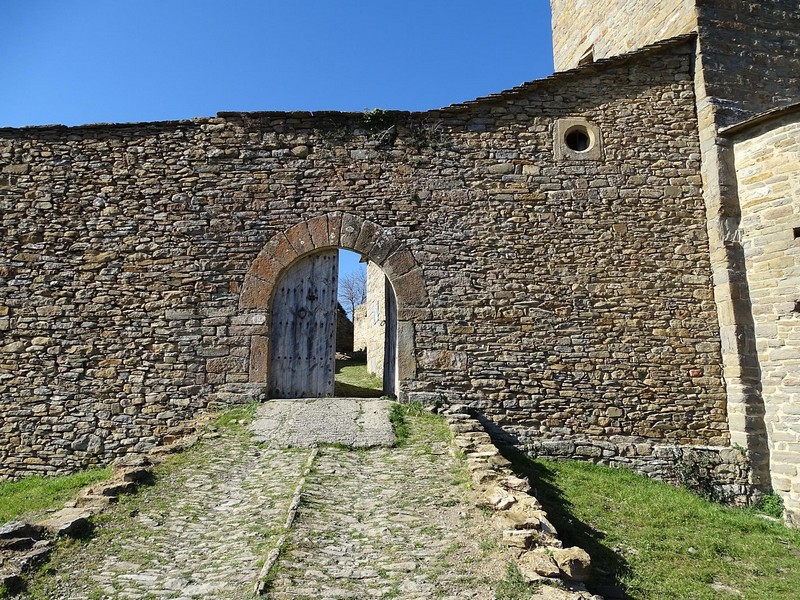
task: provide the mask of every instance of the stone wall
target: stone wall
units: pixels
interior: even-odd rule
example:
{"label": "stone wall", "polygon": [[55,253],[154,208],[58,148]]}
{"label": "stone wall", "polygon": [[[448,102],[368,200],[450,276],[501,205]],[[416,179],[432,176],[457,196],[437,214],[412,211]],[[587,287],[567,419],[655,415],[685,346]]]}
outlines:
{"label": "stone wall", "polygon": [[378,265],[368,261],[366,275],[366,302],[358,307],[354,324],[355,334],[359,349],[366,349],[368,371],[382,379],[384,368],[386,313],[385,290],[385,275]]}
{"label": "stone wall", "polygon": [[705,73],[706,92],[716,105],[717,123],[721,126],[732,125],[779,106],[800,102],[800,3],[796,0],[776,0],[769,2],[758,2],[751,0],[697,0],[702,68]]}
{"label": "stone wall", "polygon": [[628,469],[646,476],[689,489],[711,500],[742,506],[749,505],[761,495],[752,486],[750,463],[746,451],[737,447],[703,446],[688,447],[671,444],[660,444],[640,437],[612,436],[605,440],[561,440],[524,437],[520,439],[512,436],[510,440],[533,456],[557,460],[579,460],[609,467]]}
{"label": "stone wall", "polygon": [[765,402],[763,395],[749,282],[740,226],[742,211],[738,195],[733,153],[728,144],[718,135],[720,128],[782,105],[800,101],[798,79],[800,64],[796,49],[800,39],[800,6],[793,0],[783,0],[767,4],[736,0],[698,0],[699,41],[695,74],[699,133],[702,158],[702,171],[712,265],[723,352],[723,371],[728,397],[728,418],[732,442],[748,449],[754,485],[765,492],[772,488]]}
{"label": "stone wall", "polygon": [[744,255],[738,230],[741,211],[736,191],[732,152],[719,143],[718,130],[773,108],[800,101],[800,4],[795,0],[764,3],[747,0],[674,0],[663,2],[652,0],[607,0],[600,2],[566,2],[552,1],[556,64],[559,69],[574,67],[593,43],[595,59],[607,57],[682,33],[698,31],[698,52],[695,73],[695,87],[710,254],[722,346],[723,371],[728,397],[728,418],[732,442],[745,447],[751,460],[753,484],[766,492],[770,487],[769,457],[760,376]]}
{"label": "stone wall", "polygon": [[551,0],[555,69],[561,71],[574,68],[585,55],[591,51],[595,60],[623,54],[666,39],[695,31],[697,26],[695,0]]}
{"label": "stone wall", "polygon": [[800,4],[795,0],[779,0],[772,2],[745,0],[551,0],[555,70],[573,69],[590,50],[595,60],[626,53],[685,33],[699,32],[705,82],[708,94],[716,105],[720,126],[730,125],[779,106],[800,101],[800,53],[796,50],[800,44]]}
{"label": "stone wall", "polygon": [[336,351],[342,353],[351,353],[353,350],[354,330],[354,326],[341,304],[337,304],[336,331]]}
{"label": "stone wall", "polygon": [[788,520],[800,525],[800,363],[800,107],[781,112],[763,122],[733,131],[736,170],[742,214],[741,229],[755,327],[756,345],[761,372],[762,392],[765,403],[773,489],[785,499]]}
{"label": "stone wall", "polygon": [[[381,263],[389,249],[362,245],[379,228],[402,246],[419,269],[390,278],[398,296],[399,339],[413,338],[410,355],[399,354],[402,398],[437,397],[469,404],[503,429],[538,439],[603,440],[621,434],[674,445],[727,445],[728,429],[701,183],[693,88],[691,43],[675,43],[530,84],[492,97],[427,113],[235,113],[182,122],[0,130],[0,197],[4,242],[0,266],[3,343],[0,349],[0,474],[62,472],[152,445],[173,426],[214,403],[264,398],[251,365],[263,359],[270,320],[264,311],[239,307],[246,273],[263,278],[256,260],[270,239],[294,245],[296,257],[316,234],[303,225],[319,216],[332,245],[355,249]],[[578,119],[597,129],[596,148],[584,155],[560,151],[559,122]],[[409,262],[398,251],[393,264]]]}
{"label": "stone wall", "polygon": [[368,341],[366,334],[367,310],[367,304],[365,303],[354,308],[353,315],[354,334],[353,341],[353,347],[354,351],[359,352],[361,351],[366,352]]}

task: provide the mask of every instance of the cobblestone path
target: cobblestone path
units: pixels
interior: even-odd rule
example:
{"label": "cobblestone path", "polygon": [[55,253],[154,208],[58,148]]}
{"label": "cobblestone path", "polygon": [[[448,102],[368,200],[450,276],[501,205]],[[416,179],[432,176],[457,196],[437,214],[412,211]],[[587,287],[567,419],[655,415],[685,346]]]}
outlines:
{"label": "cobblestone path", "polygon": [[[333,446],[321,446],[303,488],[297,515],[279,557],[267,576],[266,597],[278,599],[405,598],[494,598],[492,580],[502,578],[507,558],[484,514],[469,502],[468,475],[462,462],[449,455],[446,426],[432,417],[419,417],[412,422],[412,437],[403,447],[354,450]],[[60,549],[47,567],[49,574],[32,583],[29,598],[109,599],[116,598],[252,598],[263,562],[280,538],[294,491],[312,449],[278,449],[257,444],[243,432],[224,430],[218,439],[208,439],[176,460],[154,486],[123,502],[102,518],[93,539]]]}
{"label": "cobblestone path", "polygon": [[60,551],[50,565],[56,574],[43,580],[41,588],[32,587],[31,596],[37,598],[91,599],[108,598],[249,598],[264,558],[280,535],[296,481],[310,450],[260,448],[241,433],[227,431],[218,438],[204,440],[201,446],[178,458],[165,478],[135,498],[124,500],[101,520],[95,536],[75,551]]}
{"label": "cobblestone path", "polygon": [[493,599],[491,580],[503,577],[506,558],[499,549],[497,533],[492,531],[483,513],[467,503],[465,483],[470,479],[461,462],[451,457],[444,441],[423,442],[420,436],[405,448],[350,451],[332,448],[322,448],[304,493],[296,521],[269,585],[270,595],[276,600],[299,599],[401,598],[406,599],[459,598]]}

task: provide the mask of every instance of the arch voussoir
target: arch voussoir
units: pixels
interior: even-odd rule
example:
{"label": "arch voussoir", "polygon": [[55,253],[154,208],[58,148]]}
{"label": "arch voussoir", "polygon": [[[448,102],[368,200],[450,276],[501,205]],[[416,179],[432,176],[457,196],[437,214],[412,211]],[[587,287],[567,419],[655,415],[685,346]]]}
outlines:
{"label": "arch voussoir", "polygon": [[242,309],[258,309],[268,307],[274,285],[273,281],[264,280],[256,276],[249,275],[245,277],[244,283],[239,298],[239,307]]}
{"label": "arch voussoir", "polygon": [[383,232],[376,225],[368,221],[364,221],[359,232],[353,247],[355,251],[371,258],[371,251],[376,241]]}
{"label": "arch voussoir", "polygon": [[355,245],[361,230],[364,221],[358,217],[346,213],[342,218],[340,242],[340,246],[349,249],[355,249]]}
{"label": "arch voussoir", "polygon": [[314,250],[314,244],[308,227],[307,222],[301,222],[288,229],[285,233],[286,238],[295,250],[298,257],[302,256],[313,250]]}
{"label": "arch voussoir", "polygon": [[341,247],[341,231],[343,219],[342,213],[336,212],[328,215],[328,241],[330,246]]}
{"label": "arch voussoir", "polygon": [[262,252],[257,257],[249,270],[248,274],[264,281],[273,283],[277,281],[284,266],[274,255],[272,252]]}
{"label": "arch voussoir", "polygon": [[268,241],[264,251],[272,256],[285,267],[291,265],[299,256],[296,250],[284,233],[279,233],[274,236]]}
{"label": "arch voussoir", "polygon": [[382,234],[378,236],[369,252],[370,259],[377,264],[382,267],[388,258],[400,245],[398,241],[384,232],[380,232]]}
{"label": "arch voussoir", "polygon": [[425,288],[422,269],[417,266],[409,272],[396,278],[392,283],[396,293],[398,308],[403,307],[421,307],[427,305],[427,294]]}
{"label": "arch voussoir", "polygon": [[327,247],[331,245],[329,241],[328,216],[320,216],[312,219],[307,222],[307,227],[310,235],[313,248],[316,249]]}
{"label": "arch voussoir", "polygon": [[409,250],[398,248],[388,256],[380,265],[387,277],[392,281],[407,273],[417,266],[416,260],[414,259],[413,255]]}

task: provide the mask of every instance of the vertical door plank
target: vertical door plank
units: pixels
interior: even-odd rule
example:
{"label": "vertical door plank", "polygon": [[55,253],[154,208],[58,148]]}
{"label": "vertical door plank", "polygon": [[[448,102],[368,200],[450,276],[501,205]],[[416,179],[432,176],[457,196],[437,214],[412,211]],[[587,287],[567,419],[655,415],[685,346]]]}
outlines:
{"label": "vertical door plank", "polygon": [[332,396],[334,391],[336,316],[338,289],[338,250],[332,250],[303,257],[284,274],[276,287],[272,307],[273,318],[271,336],[272,347],[269,384],[269,396],[273,398],[299,398]]}

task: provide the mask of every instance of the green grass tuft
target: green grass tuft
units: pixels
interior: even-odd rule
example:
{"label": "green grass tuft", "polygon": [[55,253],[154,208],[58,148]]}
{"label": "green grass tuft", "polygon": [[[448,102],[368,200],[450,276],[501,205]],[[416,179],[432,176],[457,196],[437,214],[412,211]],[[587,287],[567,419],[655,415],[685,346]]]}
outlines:
{"label": "green grass tuft", "polygon": [[782,518],[784,507],[783,499],[778,494],[767,494],[760,499],[758,503],[753,506],[753,510],[758,513],[777,518]]}
{"label": "green grass tuft", "polygon": [[36,515],[47,510],[62,508],[63,504],[72,498],[83,488],[94,483],[108,479],[112,471],[108,467],[87,470],[67,476],[53,477],[45,477],[37,476],[29,477],[13,482],[0,482],[0,524],[30,515]]}
{"label": "green grass tuft", "polygon": [[353,451],[356,449],[351,445],[340,442],[323,442],[318,444],[318,447],[323,448],[329,448],[344,451]]}
{"label": "green grass tuft", "polygon": [[252,422],[259,403],[253,403],[245,405],[233,407],[219,414],[214,422],[214,426],[221,429],[226,429],[239,430],[246,426]]}
{"label": "green grass tuft", "polygon": [[395,445],[399,447],[407,443],[410,437],[411,431],[410,426],[406,417],[407,413],[406,410],[402,404],[396,403],[392,405],[390,413],[390,420],[392,424],[396,438]]}
{"label": "green grass tuft", "polygon": [[540,585],[529,583],[521,574],[517,566],[512,560],[506,563],[505,578],[497,582],[495,589],[495,595],[497,600],[527,600],[539,587]]}
{"label": "green grass tuft", "polygon": [[400,447],[411,443],[421,442],[421,452],[425,454],[424,447],[430,448],[430,443],[435,440],[445,441],[450,439],[450,431],[446,421],[443,416],[429,412],[418,402],[410,403],[393,403],[390,413],[390,420],[394,428],[396,439],[395,446]]}

